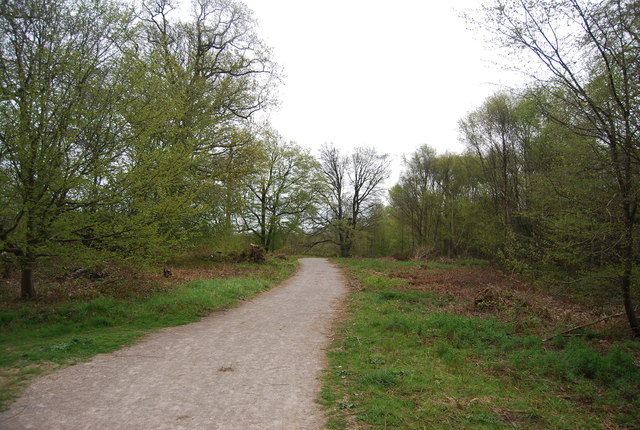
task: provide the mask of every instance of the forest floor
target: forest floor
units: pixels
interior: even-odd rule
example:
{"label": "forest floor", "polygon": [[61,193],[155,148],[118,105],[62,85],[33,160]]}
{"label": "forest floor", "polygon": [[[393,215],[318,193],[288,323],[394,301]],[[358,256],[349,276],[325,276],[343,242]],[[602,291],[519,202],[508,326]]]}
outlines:
{"label": "forest floor", "polygon": [[66,368],[34,381],[14,404],[0,416],[0,428],[72,429],[77,428],[131,428],[246,429],[321,428],[324,423],[322,412],[314,400],[320,387],[317,379],[325,365],[324,349],[328,343],[338,301],[347,291],[340,271],[324,259],[301,259],[298,272],[279,287],[235,308],[203,318],[200,322],[167,329],[149,336],[139,343],[112,353],[99,355],[88,362]]}
{"label": "forest floor", "polygon": [[329,350],[329,367],[325,375],[321,399],[329,415],[329,428],[343,429],[502,428],[578,428],[609,429],[640,428],[640,342],[633,340],[624,317],[615,318],[564,334],[560,333],[620,311],[614,300],[596,305],[579,300],[548,286],[529,283],[497,271],[478,261],[403,262],[390,259],[352,259],[339,261],[350,274],[351,293],[335,338]]}

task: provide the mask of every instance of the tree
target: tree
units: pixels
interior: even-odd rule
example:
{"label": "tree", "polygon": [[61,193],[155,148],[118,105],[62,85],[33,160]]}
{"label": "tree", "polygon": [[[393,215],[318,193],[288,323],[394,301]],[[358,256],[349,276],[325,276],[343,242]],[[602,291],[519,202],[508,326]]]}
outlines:
{"label": "tree", "polygon": [[108,205],[102,205],[100,228],[118,239],[112,243],[102,243],[102,247],[121,255],[159,259],[175,245],[196,235],[230,235],[231,221],[238,214],[243,191],[239,177],[254,171],[248,160],[254,154],[253,133],[248,120],[253,114],[271,104],[270,89],[277,76],[275,64],[269,59],[269,51],[255,34],[255,23],[249,10],[240,2],[211,0],[193,1],[191,18],[185,22],[175,17],[173,2],[166,0],[151,0],[143,3],[138,14],[137,26],[131,37],[135,42],[123,50],[121,84],[128,95],[118,107],[125,125],[120,138],[127,142],[127,151],[121,155],[120,200]]}
{"label": "tree", "polygon": [[527,153],[531,144],[535,129],[520,108],[525,103],[523,99],[510,96],[504,93],[498,93],[488,98],[480,108],[470,113],[464,120],[460,121],[460,130],[469,149],[473,151],[480,161],[491,192],[491,197],[495,205],[494,209],[502,214],[502,227],[505,233],[513,230],[513,221],[514,213],[522,209],[524,204],[525,165],[528,160]]}
{"label": "tree", "polygon": [[534,64],[543,66],[542,71],[534,68],[531,72],[539,84],[539,89],[547,102],[544,106],[548,117],[566,126],[576,133],[591,139],[596,150],[606,149],[608,156],[605,167],[617,185],[611,198],[616,201],[621,229],[617,250],[620,266],[620,286],[623,303],[631,329],[635,336],[640,336],[640,325],[632,302],[631,285],[638,254],[637,234],[640,168],[640,82],[637,78],[640,71],[640,39],[638,31],[638,1],[608,0],[599,2],[572,0],[555,1],[497,0],[485,3],[484,10],[486,14],[486,24],[502,45],[513,47],[534,59]]}
{"label": "tree", "polygon": [[202,221],[207,204],[205,191],[230,175],[219,168],[232,151],[248,141],[237,136],[249,117],[272,102],[270,91],[277,72],[268,50],[256,36],[251,12],[242,4],[224,0],[195,0],[192,22],[183,23],[167,18],[173,7],[168,0],[145,1],[136,21],[134,12],[108,0],[22,0],[0,3],[0,251],[16,254],[22,273],[22,297],[34,298],[36,294],[31,274],[38,258],[61,253],[81,255],[86,251],[151,256],[193,233]]}
{"label": "tree", "polygon": [[424,144],[409,157],[404,159],[405,168],[397,185],[390,190],[390,196],[392,204],[396,209],[397,217],[410,228],[412,233],[413,246],[434,245],[432,230],[434,224],[433,219],[439,215],[439,210],[435,190],[437,185],[436,176],[436,163],[437,155],[434,149]]}
{"label": "tree", "polygon": [[317,221],[320,228],[316,233],[326,233],[331,237],[320,242],[331,242],[338,246],[342,257],[350,257],[354,243],[355,235],[360,229],[376,200],[381,195],[383,182],[389,175],[389,167],[390,161],[387,154],[379,155],[374,148],[357,148],[348,156],[343,156],[338,149],[333,146],[324,146],[321,150],[320,156],[321,170],[326,187],[322,195],[324,201],[325,209]]}
{"label": "tree", "polygon": [[270,51],[257,36],[253,17],[250,10],[242,3],[225,0],[193,0],[191,22],[181,22],[171,17],[174,7],[172,0],[150,0],[144,2],[140,18],[144,24],[139,46],[143,47],[137,59],[145,74],[159,77],[155,85],[162,89],[171,114],[165,119],[163,139],[193,146],[193,155],[213,150],[225,144],[230,125],[239,120],[248,119],[256,112],[270,105],[273,100],[271,93],[274,81],[278,79],[278,66],[270,59]]}
{"label": "tree", "polygon": [[263,163],[257,162],[266,156],[262,143],[258,140],[256,131],[250,126],[235,131],[231,136],[228,146],[215,157],[211,158],[210,164],[200,166],[200,174],[205,177],[204,184],[200,188],[196,201],[200,202],[204,207],[200,215],[202,219],[198,222],[201,234],[205,237],[214,236],[217,242],[228,245],[236,229],[236,221],[246,209],[246,179],[255,176]]}
{"label": "tree", "polygon": [[[191,21],[180,21],[173,16],[174,4],[171,0],[151,0],[143,2],[140,17],[143,30],[138,37],[138,49],[129,56],[132,73],[131,78],[136,94],[126,116],[140,149],[132,158],[140,157],[154,165],[165,159],[178,168],[167,171],[175,174],[173,185],[158,191],[171,194],[177,199],[190,195],[190,208],[197,207],[201,215],[214,212],[212,206],[221,202],[209,193],[215,190],[225,193],[224,206],[226,229],[230,227],[231,211],[239,206],[232,195],[241,195],[242,191],[228,189],[238,176],[246,173],[245,155],[252,152],[252,147],[253,132],[246,123],[256,112],[269,106],[273,101],[271,90],[278,77],[278,66],[270,59],[270,51],[257,36],[255,22],[249,9],[242,3],[223,0],[193,0]],[[202,220],[206,224],[213,222],[197,215],[194,219]],[[149,153],[157,155],[150,158]]]}
{"label": "tree", "polygon": [[115,108],[115,101],[124,95],[117,86],[118,77],[114,64],[118,59],[118,46],[126,43],[124,36],[131,20],[126,14],[107,0],[85,1],[66,1],[25,0],[4,2],[0,6],[0,196],[2,208],[0,214],[0,241],[3,251],[17,255],[22,274],[21,296],[32,300],[36,294],[32,279],[32,271],[37,259],[47,253],[47,245],[67,239],[58,233],[65,230],[74,230],[74,226],[59,224],[68,213],[97,206],[111,188],[108,180],[103,180],[118,170],[118,161],[123,151],[123,144],[117,135],[121,122]]}
{"label": "tree", "polygon": [[471,191],[476,184],[476,179],[467,173],[478,156],[463,156],[451,154],[437,155],[434,149],[425,144],[404,160],[405,170],[401,173],[400,181],[389,192],[392,207],[399,222],[411,232],[412,248],[427,247],[438,253],[452,256],[457,254],[463,249],[468,250],[468,244],[464,243],[465,226],[471,221],[462,217],[460,208],[472,200]]}
{"label": "tree", "polygon": [[317,161],[308,151],[293,143],[285,143],[279,135],[267,129],[263,134],[263,143],[264,159],[257,162],[259,168],[254,174],[246,176],[245,183],[248,204],[246,210],[242,215],[244,229],[253,233],[267,251],[272,251],[293,231],[299,228],[315,212],[320,184]]}

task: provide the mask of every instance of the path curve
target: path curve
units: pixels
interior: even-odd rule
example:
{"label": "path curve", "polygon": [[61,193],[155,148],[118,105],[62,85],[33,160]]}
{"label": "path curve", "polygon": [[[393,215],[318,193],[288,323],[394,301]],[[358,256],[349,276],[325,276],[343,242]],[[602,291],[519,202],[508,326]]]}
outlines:
{"label": "path curve", "polygon": [[15,429],[321,429],[324,423],[323,415],[315,401],[321,387],[317,378],[324,366],[324,354],[338,302],[347,292],[340,270],[323,259],[305,258],[296,274],[280,286],[236,308],[209,316],[196,323],[167,329],[146,338],[141,342],[113,353],[100,355],[88,362],[67,368],[35,381],[11,407],[0,416],[0,428]]}

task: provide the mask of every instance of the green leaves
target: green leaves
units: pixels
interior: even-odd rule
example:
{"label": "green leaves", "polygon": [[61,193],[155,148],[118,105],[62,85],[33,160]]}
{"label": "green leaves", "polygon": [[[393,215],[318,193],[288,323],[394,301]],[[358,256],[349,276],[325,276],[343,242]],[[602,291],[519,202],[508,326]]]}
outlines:
{"label": "green leaves", "polygon": [[292,142],[287,143],[272,130],[266,129],[261,132],[259,143],[263,156],[255,162],[255,171],[244,178],[243,185],[246,189],[246,207],[242,214],[243,225],[246,230],[252,232],[266,250],[271,251],[281,246],[291,232],[301,229],[303,224],[316,212],[319,201],[319,189],[322,187],[318,173],[319,165],[313,156],[306,150]]}
{"label": "green leaves", "polygon": [[[205,218],[207,191],[214,189],[223,175],[215,170],[233,149],[246,145],[246,119],[270,102],[269,89],[278,71],[255,32],[255,23],[244,4],[215,0],[197,1],[198,10],[188,23],[169,18],[172,8],[167,0],[144,5],[138,13],[110,0],[65,0],[54,2],[27,0],[4,3],[0,8],[0,156],[0,246],[19,257],[23,269],[32,267],[42,255],[62,255],[83,258],[99,255],[157,259],[212,219]],[[29,275],[25,278],[23,296],[33,297],[35,292]]]}

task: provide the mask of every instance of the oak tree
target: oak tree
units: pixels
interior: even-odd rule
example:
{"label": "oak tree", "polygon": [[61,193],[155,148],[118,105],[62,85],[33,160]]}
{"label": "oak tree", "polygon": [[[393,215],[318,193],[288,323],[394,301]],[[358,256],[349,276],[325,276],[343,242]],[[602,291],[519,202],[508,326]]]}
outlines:
{"label": "oak tree", "polygon": [[267,251],[273,251],[283,242],[290,233],[300,228],[316,211],[321,184],[318,172],[318,162],[309,152],[293,142],[286,143],[275,131],[267,129],[262,132],[263,158],[254,160],[258,167],[255,173],[246,176],[244,183],[247,190],[247,207],[242,216],[244,230],[252,232]]}
{"label": "oak tree", "polygon": [[329,242],[338,245],[341,257],[350,257],[356,234],[361,228],[367,216],[375,207],[376,200],[381,196],[383,183],[389,176],[390,161],[388,154],[379,154],[373,147],[363,147],[354,149],[350,155],[342,155],[335,146],[324,146],[321,150],[320,156],[321,170],[325,186],[322,196],[324,202],[324,208],[317,219],[318,229],[315,234],[329,235],[328,239],[323,239],[317,242]]}
{"label": "oak tree", "polygon": [[119,134],[122,124],[115,102],[124,95],[118,85],[118,70],[119,46],[126,44],[126,31],[131,22],[131,16],[107,0],[86,1],[82,0],[19,0],[0,3],[0,200],[0,240],[2,251],[16,254],[22,274],[21,291],[22,298],[34,298],[36,294],[32,279],[32,272],[37,259],[48,252],[47,247],[53,243],[67,240],[61,233],[77,230],[83,226],[61,225],[66,214],[99,205],[111,188],[108,178],[119,169],[118,161],[124,149]]}

